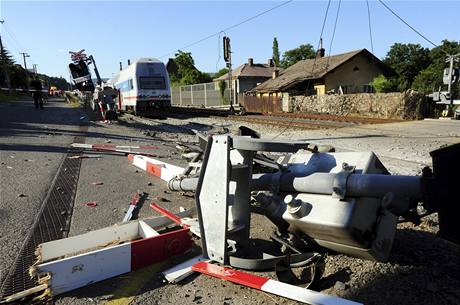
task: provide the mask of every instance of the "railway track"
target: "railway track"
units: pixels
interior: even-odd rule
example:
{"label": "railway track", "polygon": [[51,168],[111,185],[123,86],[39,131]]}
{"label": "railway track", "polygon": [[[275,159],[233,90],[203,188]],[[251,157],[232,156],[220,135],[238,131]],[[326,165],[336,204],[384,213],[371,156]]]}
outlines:
{"label": "railway track", "polygon": [[266,125],[273,125],[283,127],[289,127],[303,129],[336,128],[348,127],[365,124],[379,124],[386,123],[401,122],[402,120],[391,119],[373,118],[350,116],[343,116],[324,114],[290,113],[253,114],[241,115],[235,115],[228,110],[224,109],[194,108],[174,107],[169,112],[162,114],[167,117],[172,116],[208,117],[219,118],[224,117],[229,120]]}
{"label": "railway track", "polygon": [[[357,126],[367,124],[378,124],[398,122],[403,120],[373,118],[342,116],[323,114],[289,113],[261,114],[236,115],[225,109],[209,109],[172,107],[170,111],[166,112],[165,111],[159,112],[157,116],[145,118],[137,117],[129,115],[132,120],[149,125],[154,124],[162,124],[161,129],[176,130],[180,132],[184,132],[193,133],[191,126],[183,126],[167,123],[165,118],[185,119],[199,117],[204,117],[218,119],[226,118],[224,120],[243,122],[264,125],[278,126],[279,127],[301,129],[325,129],[349,127]],[[161,122],[154,123],[156,118],[162,118]]]}

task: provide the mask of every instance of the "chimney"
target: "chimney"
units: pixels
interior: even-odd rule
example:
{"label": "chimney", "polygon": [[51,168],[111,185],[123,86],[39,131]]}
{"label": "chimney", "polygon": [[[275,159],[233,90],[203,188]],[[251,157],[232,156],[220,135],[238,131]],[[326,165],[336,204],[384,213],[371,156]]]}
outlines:
{"label": "chimney", "polygon": [[121,72],[122,68],[122,62],[119,62],[119,69]]}
{"label": "chimney", "polygon": [[279,75],[279,70],[278,69],[274,69],[272,73],[272,79],[274,79],[278,77]]}
{"label": "chimney", "polygon": [[128,66],[131,64],[130,59],[128,59],[127,62]]}
{"label": "chimney", "polygon": [[273,67],[274,65],[274,61],[271,57],[269,60],[268,58],[268,65],[269,67]]}
{"label": "chimney", "polygon": [[248,58],[248,64],[249,66],[253,66],[253,58]]}
{"label": "chimney", "polygon": [[320,47],[317,51],[316,58],[321,58],[325,56],[325,49],[323,47],[323,42],[321,37],[320,42]]}

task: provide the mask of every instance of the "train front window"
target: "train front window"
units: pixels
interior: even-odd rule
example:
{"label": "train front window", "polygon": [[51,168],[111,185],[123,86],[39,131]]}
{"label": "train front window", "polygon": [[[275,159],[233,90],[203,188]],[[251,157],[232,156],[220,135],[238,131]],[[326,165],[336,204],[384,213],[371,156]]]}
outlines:
{"label": "train front window", "polygon": [[142,89],[164,89],[166,88],[165,81],[164,77],[139,77],[139,88]]}

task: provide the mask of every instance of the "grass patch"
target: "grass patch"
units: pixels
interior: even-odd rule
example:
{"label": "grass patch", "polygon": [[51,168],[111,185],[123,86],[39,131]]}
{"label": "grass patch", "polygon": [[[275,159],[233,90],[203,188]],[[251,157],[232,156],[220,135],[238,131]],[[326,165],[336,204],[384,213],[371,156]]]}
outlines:
{"label": "grass patch", "polygon": [[9,93],[6,91],[1,90],[0,93],[0,102],[7,102],[21,100],[25,100],[30,99],[30,96],[27,94],[13,91],[10,93]]}

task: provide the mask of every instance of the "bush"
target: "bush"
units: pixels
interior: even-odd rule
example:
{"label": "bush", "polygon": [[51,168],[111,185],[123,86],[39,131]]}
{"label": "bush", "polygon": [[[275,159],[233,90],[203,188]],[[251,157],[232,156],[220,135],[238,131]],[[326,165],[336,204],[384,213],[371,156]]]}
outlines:
{"label": "bush", "polygon": [[378,93],[385,93],[394,91],[395,83],[395,81],[390,79],[390,80],[385,77],[385,76],[381,74],[376,77],[373,80],[370,84],[375,90]]}

